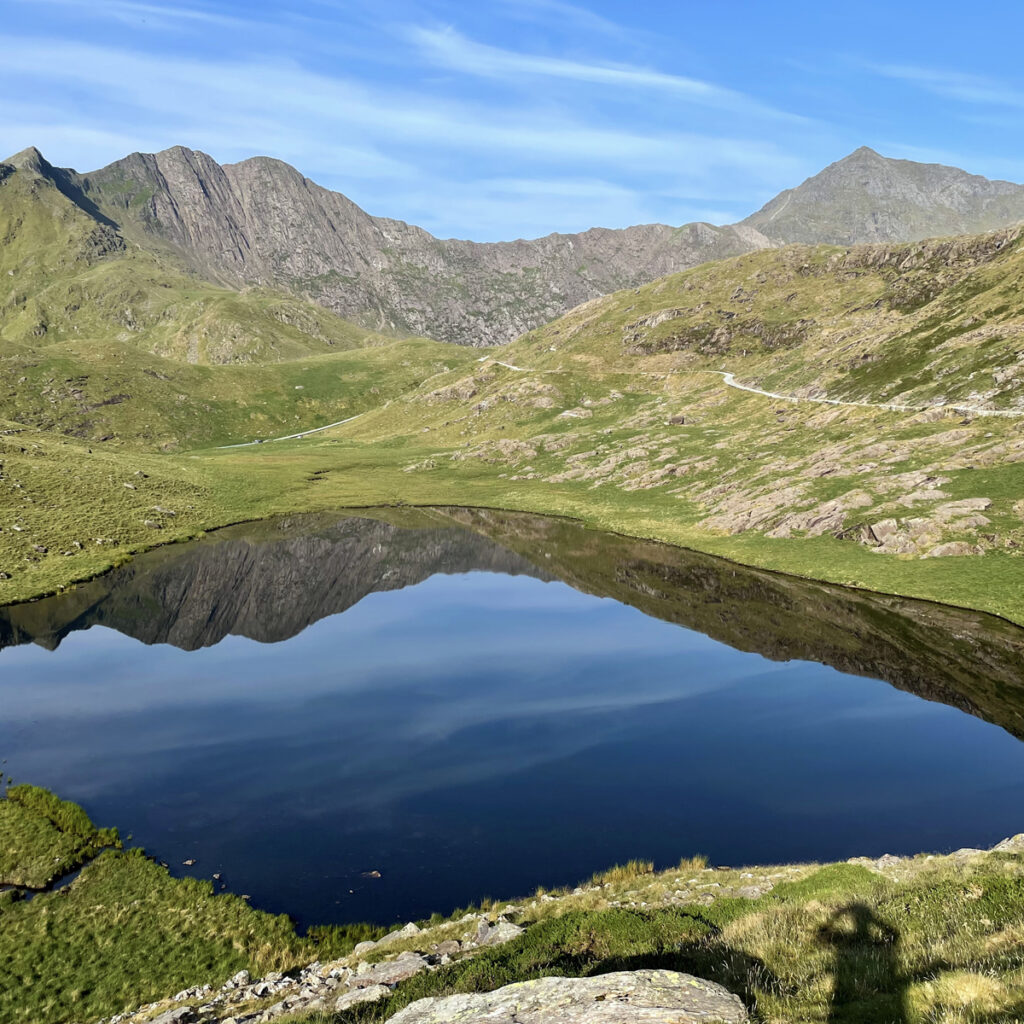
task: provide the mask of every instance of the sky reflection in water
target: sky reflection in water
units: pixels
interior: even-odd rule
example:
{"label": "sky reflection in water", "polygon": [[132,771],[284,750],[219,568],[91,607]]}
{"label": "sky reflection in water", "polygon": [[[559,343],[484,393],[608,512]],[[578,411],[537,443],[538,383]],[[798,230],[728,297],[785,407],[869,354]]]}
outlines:
{"label": "sky reflection in water", "polygon": [[985,845],[1024,828],[1024,746],[997,727],[875,682],[806,662],[774,663],[616,603],[530,578],[473,573],[433,578],[399,591],[371,594],[344,613],[321,620],[286,642],[268,645],[235,636],[196,652],[143,644],[100,626],[70,635],[56,652],[23,646],[0,652],[0,751],[16,780],[42,784],[84,804],[99,824],[115,824],[180,874],[182,860],[196,858],[195,874],[222,872],[232,891],[251,894],[255,906],[292,914],[302,923],[408,919],[490,896],[511,896],[580,879],[619,860],[643,856],[665,865],[696,851],[730,864]]}

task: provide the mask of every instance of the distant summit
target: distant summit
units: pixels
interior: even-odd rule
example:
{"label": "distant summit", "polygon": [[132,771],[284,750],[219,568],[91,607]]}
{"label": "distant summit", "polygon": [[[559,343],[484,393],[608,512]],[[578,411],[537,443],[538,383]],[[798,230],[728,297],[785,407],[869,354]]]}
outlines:
{"label": "distant summit", "polygon": [[396,220],[371,216],[342,194],[322,188],[282,161],[262,156],[223,166],[202,152],[176,146],[155,154],[135,153],[88,175],[52,167],[34,147],[24,150],[0,166],[42,175],[92,217],[143,247],[170,250],[196,273],[218,284],[271,286],[313,301],[365,327],[479,346],[505,343],[592,298],[714,260],[790,243],[851,245],[860,243],[912,241],[935,236],[977,233],[1024,222],[1024,186],[969,174],[956,168],[889,159],[864,146],[778,197],[741,223],[720,227],[698,222],[676,227],[654,224],[495,243],[437,239],[420,228]]}
{"label": "distant summit", "polygon": [[756,229],[776,244],[792,243],[849,245],[861,243],[913,241],[929,237],[979,233],[1024,222],[1024,186],[974,175],[953,167],[886,158],[865,145],[796,187],[780,194],[742,223]]}

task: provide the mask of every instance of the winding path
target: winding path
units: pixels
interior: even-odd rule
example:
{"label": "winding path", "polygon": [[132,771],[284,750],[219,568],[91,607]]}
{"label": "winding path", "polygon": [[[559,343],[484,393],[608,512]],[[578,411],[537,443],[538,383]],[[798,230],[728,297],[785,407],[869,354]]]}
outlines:
{"label": "winding path", "polygon": [[[293,439],[304,438],[306,435],[321,432],[352,421],[372,411],[379,411],[376,409],[363,411],[364,412],[330,424],[279,437],[221,446],[217,446],[217,450],[235,449]],[[380,408],[384,408],[391,403],[387,402]]]}
{"label": "winding path", "polygon": [[[1024,417],[1024,410],[995,410],[960,404],[909,405],[894,403],[874,403],[863,401],[841,400],[822,397],[802,397],[771,392],[738,382],[732,372],[717,370],[695,370],[688,372],[717,374],[721,376],[726,385],[735,389],[773,399],[797,403],[829,404],[834,406],[868,408],[900,412],[923,412],[935,410],[948,410],[956,413],[984,417]],[[275,438],[218,446],[217,450],[235,449],[300,438],[340,426],[387,407],[389,400],[384,405],[326,425]],[[489,361],[514,371],[552,373],[566,371],[556,370],[537,370],[508,363],[485,356],[477,361],[483,363]],[[421,382],[420,386],[429,380],[448,371],[442,371]],[[650,375],[654,371],[638,371]]]}
{"label": "winding path", "polygon": [[935,410],[947,410],[979,416],[991,416],[1018,417],[1024,415],[1024,410],[995,410],[959,404],[908,405],[893,403],[873,403],[862,401],[851,401],[817,397],[800,397],[775,393],[737,382],[734,375],[730,372],[714,370],[699,371],[720,374],[728,386],[744,391],[779,400],[789,401],[794,403],[805,402],[838,406],[872,408],[891,411],[912,412],[919,412]]}

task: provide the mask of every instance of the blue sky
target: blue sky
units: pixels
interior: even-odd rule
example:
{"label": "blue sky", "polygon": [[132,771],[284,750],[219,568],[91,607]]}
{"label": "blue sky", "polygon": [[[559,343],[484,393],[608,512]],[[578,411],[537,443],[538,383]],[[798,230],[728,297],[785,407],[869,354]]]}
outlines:
{"label": "blue sky", "polygon": [[54,163],[89,171],[134,150],[153,151],[179,144],[206,151],[224,163],[263,153],[289,161],[314,181],[347,194],[370,212],[418,223],[437,235],[491,240],[644,222],[733,221],[862,144],[888,155],[949,163],[989,176],[1024,181],[1024,76],[1018,50],[1024,16],[1013,3],[857,3],[565,2],[561,0],[247,0],[1,0],[0,147],[4,156],[34,144]]}

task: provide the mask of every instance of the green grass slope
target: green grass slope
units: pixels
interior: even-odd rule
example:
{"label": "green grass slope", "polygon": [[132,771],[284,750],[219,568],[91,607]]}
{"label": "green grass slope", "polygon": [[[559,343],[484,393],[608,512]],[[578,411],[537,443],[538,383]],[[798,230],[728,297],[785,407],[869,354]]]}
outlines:
{"label": "green grass slope", "polygon": [[1024,361],[1020,357],[1024,323],[1024,229],[1011,229],[990,234],[899,245],[855,246],[850,248],[790,246],[709,264],[588,303],[506,348],[509,362],[545,368],[583,366],[639,370],[723,369],[767,390],[797,395],[913,405],[958,404],[1024,410]]}

